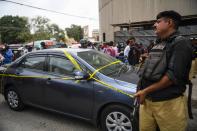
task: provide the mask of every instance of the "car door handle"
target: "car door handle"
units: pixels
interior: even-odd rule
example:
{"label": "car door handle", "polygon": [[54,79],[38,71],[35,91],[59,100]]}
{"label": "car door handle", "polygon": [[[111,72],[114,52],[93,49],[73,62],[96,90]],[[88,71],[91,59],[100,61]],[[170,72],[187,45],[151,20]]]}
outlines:
{"label": "car door handle", "polygon": [[19,75],[20,75],[20,72],[17,72],[14,74]]}
{"label": "car door handle", "polygon": [[50,84],[51,78],[47,78],[46,84]]}

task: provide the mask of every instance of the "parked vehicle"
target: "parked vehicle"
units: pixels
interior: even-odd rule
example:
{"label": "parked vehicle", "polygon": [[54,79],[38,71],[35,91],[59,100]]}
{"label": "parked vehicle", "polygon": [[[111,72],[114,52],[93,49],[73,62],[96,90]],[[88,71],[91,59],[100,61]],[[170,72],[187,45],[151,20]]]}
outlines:
{"label": "parked vehicle", "polygon": [[67,44],[66,44],[62,42],[56,42],[53,46],[49,47],[50,49],[55,48],[67,48],[68,47]]}
{"label": "parked vehicle", "polygon": [[33,50],[39,50],[43,49],[42,45],[41,44],[43,41],[45,44],[46,48],[50,48],[50,47],[55,45],[54,42],[55,41],[49,40],[41,40],[39,41],[35,41],[33,45]]}
{"label": "parked vehicle", "polygon": [[138,123],[132,118],[132,114],[134,99],[132,96],[136,91],[136,84],[138,80],[137,75],[134,74],[132,68],[129,66],[124,64],[116,59],[101,52],[90,49],[77,49],[66,48],[62,49],[47,49],[28,53],[15,61],[6,69],[2,69],[1,74],[5,75],[1,77],[1,92],[4,96],[10,108],[16,111],[24,109],[25,105],[29,105],[75,117],[83,119],[100,126],[103,131],[110,131],[114,130],[121,131],[134,131],[138,130]]}

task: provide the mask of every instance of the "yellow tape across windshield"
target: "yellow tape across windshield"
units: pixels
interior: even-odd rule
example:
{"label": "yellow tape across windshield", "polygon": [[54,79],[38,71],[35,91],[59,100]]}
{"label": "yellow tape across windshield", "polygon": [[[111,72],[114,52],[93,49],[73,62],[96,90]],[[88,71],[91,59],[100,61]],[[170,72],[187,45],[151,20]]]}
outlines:
{"label": "yellow tape across windshield", "polygon": [[117,60],[119,61],[116,61],[101,67],[98,69],[97,69],[91,74],[89,79],[93,78],[94,75],[99,71],[107,67],[121,62],[122,61]]}
{"label": "yellow tape across windshield", "polygon": [[[91,75],[90,73],[90,78],[88,79],[92,79],[91,78],[98,82],[99,83],[100,83],[106,86],[111,89],[123,94],[133,98],[134,96],[123,91],[117,88],[112,86],[113,85],[110,85],[103,81],[97,80],[99,79],[94,78],[94,75],[99,71],[107,67],[121,62],[119,59],[118,61],[116,61],[101,67],[100,68],[95,70]],[[77,68],[78,66],[78,69],[82,70],[79,65],[76,61],[69,53],[64,50],[63,50],[65,54],[71,61]]]}
{"label": "yellow tape across windshield", "polygon": [[[91,75],[90,73],[90,77],[87,79],[91,79],[91,78],[100,83],[106,86],[111,89],[123,94],[133,98],[134,96],[123,91],[118,89],[119,88],[116,88],[106,83],[95,78],[94,77],[95,74],[101,70],[107,67],[121,62],[120,60],[113,62],[101,67],[100,68],[95,70]],[[71,61],[76,67],[78,69],[82,70],[79,65],[76,61],[67,51],[63,50],[62,50],[65,54]]]}

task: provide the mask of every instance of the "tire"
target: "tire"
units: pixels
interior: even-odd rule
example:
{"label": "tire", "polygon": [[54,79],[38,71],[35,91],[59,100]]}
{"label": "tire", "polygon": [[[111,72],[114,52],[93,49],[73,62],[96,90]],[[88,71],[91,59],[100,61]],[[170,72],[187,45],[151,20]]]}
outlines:
{"label": "tire", "polygon": [[132,110],[124,106],[118,105],[114,105],[107,107],[102,111],[100,121],[102,131],[138,131],[137,124],[131,120],[131,112]]}
{"label": "tire", "polygon": [[5,98],[6,96],[7,103],[9,107],[13,110],[18,111],[20,111],[24,109],[24,105],[19,95],[19,94],[16,89],[15,89],[11,87],[10,86],[7,90],[6,88],[5,96],[6,94]]}

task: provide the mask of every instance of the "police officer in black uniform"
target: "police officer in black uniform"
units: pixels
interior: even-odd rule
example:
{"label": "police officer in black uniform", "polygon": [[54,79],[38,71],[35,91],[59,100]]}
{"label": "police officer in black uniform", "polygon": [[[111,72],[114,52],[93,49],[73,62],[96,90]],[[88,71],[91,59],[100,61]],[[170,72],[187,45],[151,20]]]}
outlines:
{"label": "police officer in black uniform", "polygon": [[139,91],[135,95],[139,100],[140,104],[140,131],[155,131],[158,125],[161,131],[185,131],[187,126],[187,108],[185,99],[184,94],[189,77],[189,72],[191,67],[192,55],[192,47],[190,41],[186,38],[180,35],[178,31],[178,28],[181,21],[181,15],[174,11],[164,11],[157,14],[157,19],[154,25],[156,34],[158,38],[157,39],[156,43],[150,51],[149,55],[145,62],[144,68],[141,74],[141,80],[139,84]]}

